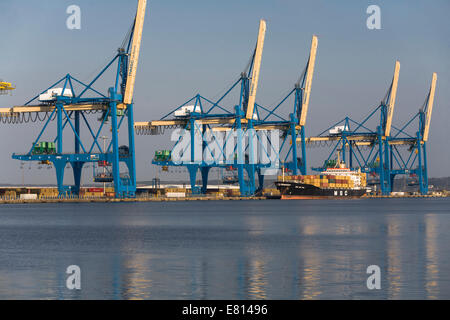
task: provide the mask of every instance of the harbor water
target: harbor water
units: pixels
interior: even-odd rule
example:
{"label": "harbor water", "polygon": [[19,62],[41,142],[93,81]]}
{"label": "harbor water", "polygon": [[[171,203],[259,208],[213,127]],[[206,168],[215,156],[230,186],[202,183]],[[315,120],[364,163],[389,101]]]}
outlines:
{"label": "harbor water", "polygon": [[[0,205],[0,299],[450,299],[450,198],[422,198],[415,199],[304,200],[151,202],[147,203],[89,203]],[[81,273],[81,290],[69,290],[66,285],[68,266],[79,266]],[[373,265],[380,267],[381,289],[369,290],[367,286],[367,267]]]}

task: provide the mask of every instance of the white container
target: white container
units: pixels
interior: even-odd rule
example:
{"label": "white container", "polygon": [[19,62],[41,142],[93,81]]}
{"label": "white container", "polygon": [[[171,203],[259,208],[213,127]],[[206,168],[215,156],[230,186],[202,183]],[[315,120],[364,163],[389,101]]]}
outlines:
{"label": "white container", "polygon": [[47,91],[47,92],[40,95],[39,96],[39,101],[43,102],[52,101],[56,100],[56,96],[62,96],[69,97],[73,97],[73,94],[71,90],[66,88],[63,95],[63,88],[54,88]]}
{"label": "white container", "polygon": [[189,106],[184,106],[174,112],[174,116],[177,117],[184,117],[189,116],[190,113],[194,112],[194,107],[196,113],[201,113],[201,109],[200,106],[197,106],[191,105]]}
{"label": "white container", "polygon": [[342,133],[344,131],[348,131],[348,126],[337,126],[334,128],[329,130],[329,134],[335,135],[338,134]]}
{"label": "white container", "polygon": [[20,200],[36,200],[38,199],[37,194],[21,194],[20,196]]}
{"label": "white container", "polygon": [[167,192],[166,195],[166,197],[171,198],[185,198],[186,196],[187,195],[183,192]]}

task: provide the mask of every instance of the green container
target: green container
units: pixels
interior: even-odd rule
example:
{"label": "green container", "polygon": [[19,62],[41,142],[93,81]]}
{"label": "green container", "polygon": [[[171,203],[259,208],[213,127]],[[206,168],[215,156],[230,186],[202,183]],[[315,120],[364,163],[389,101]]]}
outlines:
{"label": "green container", "polygon": [[56,144],[53,142],[49,142],[48,145],[48,149],[50,154],[55,154],[56,152]]}
{"label": "green container", "polygon": [[43,143],[44,142],[39,142],[41,143],[36,144],[35,149],[35,154],[43,154],[45,150]]}
{"label": "green container", "polygon": [[155,151],[155,154],[154,159],[157,161],[161,161],[162,157],[162,151]]}
{"label": "green container", "polygon": [[154,159],[157,161],[166,161],[170,160],[171,156],[171,150],[161,150],[159,151],[155,151],[155,155]]}
{"label": "green container", "polygon": [[329,161],[325,161],[325,167],[335,167],[337,165],[337,161],[335,160],[327,160]]}

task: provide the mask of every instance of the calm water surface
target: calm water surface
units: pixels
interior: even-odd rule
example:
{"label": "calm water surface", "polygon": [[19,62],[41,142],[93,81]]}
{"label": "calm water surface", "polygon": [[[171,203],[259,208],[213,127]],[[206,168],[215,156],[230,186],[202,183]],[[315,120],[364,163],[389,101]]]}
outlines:
{"label": "calm water surface", "polygon": [[[366,199],[343,201],[217,201],[156,203],[0,205],[0,299],[437,299],[450,299],[450,199]],[[70,265],[79,265],[82,273],[81,290],[74,292],[66,288],[66,268]],[[366,268],[370,265],[378,265],[381,269],[381,290],[368,290]]]}

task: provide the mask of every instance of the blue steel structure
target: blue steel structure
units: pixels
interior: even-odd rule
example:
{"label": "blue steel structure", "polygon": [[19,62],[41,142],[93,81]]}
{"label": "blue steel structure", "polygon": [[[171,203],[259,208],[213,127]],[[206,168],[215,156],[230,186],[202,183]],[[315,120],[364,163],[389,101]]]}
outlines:
{"label": "blue steel structure", "polygon": [[[304,72],[291,91],[278,104],[271,108],[267,108],[255,103],[254,108],[254,116],[250,118],[246,117],[252,79],[247,75],[252,74],[256,50],[246,70],[242,72],[238,80],[216,101],[212,101],[198,94],[156,121],[135,123],[137,133],[153,135],[162,133],[164,128],[170,129],[182,128],[190,132],[190,141],[194,141],[196,133],[201,136],[202,145],[197,146],[192,142],[184,149],[191,153],[189,161],[175,162],[170,159],[163,161],[153,159],[152,164],[163,167],[186,167],[189,173],[192,194],[206,193],[208,184],[208,175],[211,168],[230,168],[237,170],[241,196],[248,196],[256,194],[262,190],[264,182],[264,169],[275,168],[276,174],[280,168],[289,168],[295,175],[299,172],[306,175],[306,146],[304,141],[301,146],[301,150],[297,149],[296,141],[298,137],[305,137],[305,130],[301,122],[302,114],[306,119],[306,112],[302,113],[302,109],[307,107],[305,92],[308,80],[311,81],[315,58],[316,46],[313,53],[313,62],[311,54]],[[237,143],[234,147],[235,158],[232,163],[216,160],[217,155],[213,155],[207,141],[207,135],[213,135],[215,147],[219,154],[225,155],[228,144],[232,135],[227,135],[223,144],[218,145],[215,134],[222,131],[228,132],[232,131],[236,132]],[[221,103],[239,88],[238,103],[232,111],[227,110]],[[201,155],[208,151],[214,159],[214,163],[195,158],[196,148],[201,148]],[[293,100],[293,109],[287,118],[279,112],[285,104]],[[178,111],[190,104],[192,112],[182,118],[172,116]],[[271,140],[270,134],[271,130],[279,130],[281,137],[277,142]],[[263,153],[268,162],[257,162],[254,158],[258,151]],[[246,132],[249,136],[256,135],[256,140],[248,138],[249,144],[244,146],[244,139]],[[199,170],[202,178],[202,187],[196,185],[196,178]],[[256,132],[266,135],[268,143],[264,144]],[[173,148],[174,151],[180,141],[178,139]],[[317,44],[317,38],[313,37],[313,43]]]}
{"label": "blue steel structure", "polygon": [[[367,174],[375,180],[383,195],[389,195],[393,190],[396,175],[404,175],[417,176],[418,180],[419,192],[425,196],[428,192],[428,173],[426,147],[436,84],[436,76],[433,74],[433,82],[424,105],[415,116],[400,128],[392,126],[392,134],[385,135],[385,131],[390,107],[388,103],[391,93],[392,85],[384,101],[360,122],[355,121],[348,117],[334,124],[315,137],[307,138],[306,142],[308,146],[319,145],[332,145],[332,150],[323,166],[312,168],[315,172],[325,170],[327,161],[337,158],[337,152],[343,161],[353,170],[359,169]],[[371,119],[375,118],[378,114],[379,120],[375,130],[371,129],[369,124]],[[337,127],[344,128],[340,133],[330,134],[330,130]],[[418,126],[415,132],[411,132],[413,124],[418,122]]]}
{"label": "blue steel structure", "polygon": [[[391,188],[393,185],[395,176],[399,174],[408,174],[418,178],[417,184],[422,195],[426,195],[429,191],[428,178],[427,146],[435,93],[437,76],[434,72],[432,79],[432,83],[424,104],[414,116],[399,129],[396,129],[396,133],[391,138],[388,142],[389,146],[391,170]],[[418,125],[415,128],[414,124]]]}
{"label": "blue steel structure", "polygon": [[[35,120],[42,120],[46,122],[28,152],[24,154],[13,154],[11,158],[23,161],[36,161],[54,164],[59,192],[60,197],[79,195],[83,168],[88,163],[106,162],[112,165],[114,187],[116,198],[135,198],[136,186],[135,147],[133,103],[126,103],[124,98],[128,83],[128,78],[136,75],[131,73],[130,61],[133,57],[130,51],[135,48],[135,42],[139,40],[137,50],[139,52],[142,29],[139,32],[139,39],[135,39],[137,19],[140,18],[139,23],[142,28],[145,11],[146,1],[140,0],[137,14],[133,27],[115,56],[90,83],[86,84],[72,76],[68,74],[45,90],[41,94],[58,86],[72,91],[72,96],[55,96],[53,101],[46,103],[39,103],[39,94],[20,107],[12,108],[12,112],[8,117],[17,121],[24,121],[28,113],[28,120],[33,118],[31,114],[36,113]],[[56,145],[56,153],[52,154],[35,153],[35,147],[43,137],[54,135],[54,141]],[[116,71],[113,85],[105,95],[93,87],[111,69]],[[104,150],[98,140],[105,132],[110,118],[111,124],[110,136],[112,140]],[[64,185],[64,173],[67,163],[72,167],[74,178],[74,186]],[[68,147],[63,138],[65,134],[73,135],[73,147]],[[127,138],[128,145],[119,146],[119,139],[123,136]],[[50,124],[56,120],[56,132],[50,132]],[[128,172],[121,173],[120,163],[125,163]],[[101,114],[100,118],[92,116]],[[96,125],[92,121],[101,123]],[[38,114],[44,114],[43,118]]]}

